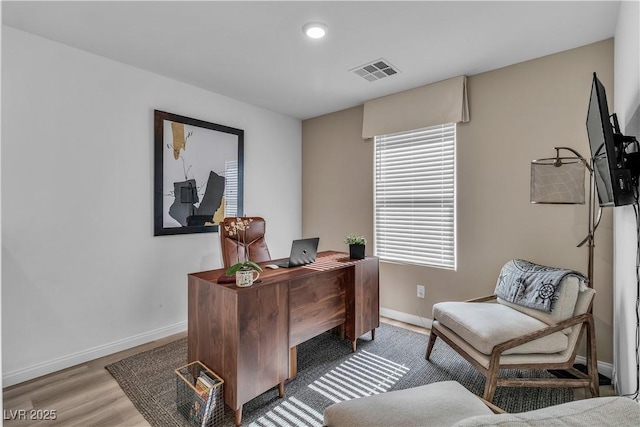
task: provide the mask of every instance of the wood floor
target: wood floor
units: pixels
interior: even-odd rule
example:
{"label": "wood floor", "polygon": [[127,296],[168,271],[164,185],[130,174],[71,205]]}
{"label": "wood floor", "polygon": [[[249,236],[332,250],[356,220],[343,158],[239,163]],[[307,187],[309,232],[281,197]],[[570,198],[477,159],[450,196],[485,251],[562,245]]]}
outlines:
{"label": "wood floor", "polygon": [[[3,390],[4,426],[8,427],[21,426],[93,426],[97,427],[128,426],[149,426],[149,424],[137,410],[108,371],[104,367],[121,359],[156,347],[186,336],[186,332],[175,335],[57,372],[7,388]],[[55,420],[37,419],[52,415],[54,410]]]}
{"label": "wood floor", "polygon": [[[97,427],[128,426],[150,426],[133,405],[105,367],[110,364],[121,359],[156,347],[186,336],[185,332],[98,359],[7,388],[3,390],[4,426],[8,427],[27,426],[93,426]],[[383,322],[425,334],[429,333],[428,329],[381,317]],[[612,386],[600,391],[605,395],[613,394]],[[576,398],[582,398],[577,393]]]}

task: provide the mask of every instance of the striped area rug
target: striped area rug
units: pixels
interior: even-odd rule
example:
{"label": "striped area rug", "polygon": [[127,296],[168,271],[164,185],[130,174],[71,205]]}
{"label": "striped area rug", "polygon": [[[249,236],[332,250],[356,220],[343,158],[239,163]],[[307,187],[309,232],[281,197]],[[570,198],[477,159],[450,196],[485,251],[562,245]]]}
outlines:
{"label": "striped area rug", "polygon": [[[309,389],[323,396],[333,403],[386,392],[400,380],[409,369],[405,366],[363,350],[350,357],[330,371],[308,385]],[[253,422],[250,426],[261,426],[268,427],[288,425],[299,426],[322,426],[323,418],[322,413],[298,398],[292,397],[286,400]]]}
{"label": "striped area rug", "polygon": [[[243,408],[243,425],[255,427],[306,426],[322,426],[324,408],[336,402],[446,380],[456,380],[477,395],[482,395],[485,379],[467,362],[440,340],[436,342],[430,362],[424,358],[428,336],[382,323],[376,334],[376,339],[372,341],[368,333],[357,341],[357,353],[352,353],[350,342],[330,333],[323,334],[298,346],[298,377],[285,386],[285,398],[278,398],[277,386],[245,404]],[[106,367],[134,404],[152,426],[170,426],[185,427],[191,425],[176,410],[176,381],[174,370],[186,364],[187,342],[183,339],[127,358]],[[539,388],[498,388],[493,402],[509,412],[521,412],[566,402],[574,399],[571,389]],[[508,374],[524,377],[550,376],[544,372],[512,371]],[[227,407],[222,425],[233,426],[233,412]]]}

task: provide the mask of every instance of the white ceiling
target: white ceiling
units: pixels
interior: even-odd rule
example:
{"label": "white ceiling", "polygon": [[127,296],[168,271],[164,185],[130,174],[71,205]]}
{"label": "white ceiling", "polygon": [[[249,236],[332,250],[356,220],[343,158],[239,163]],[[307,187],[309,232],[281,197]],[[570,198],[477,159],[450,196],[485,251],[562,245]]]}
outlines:
{"label": "white ceiling", "polygon": [[[295,1],[270,2],[168,1],[117,2],[20,2],[2,1],[2,18],[4,24],[208,90],[300,119],[304,119],[359,105],[367,100],[460,75],[471,75],[614,37],[620,2],[604,1],[530,1],[472,2],[390,1],[317,2]],[[348,70],[383,57],[400,70],[399,74],[374,82],[368,82]],[[322,40],[307,39],[300,28],[309,21],[320,21],[328,25],[328,35]]]}

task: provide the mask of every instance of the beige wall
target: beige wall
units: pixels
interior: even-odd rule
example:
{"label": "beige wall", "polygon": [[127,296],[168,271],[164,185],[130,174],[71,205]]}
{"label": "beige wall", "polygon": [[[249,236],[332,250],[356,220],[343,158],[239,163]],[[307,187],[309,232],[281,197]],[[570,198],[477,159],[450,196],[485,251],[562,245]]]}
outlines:
{"label": "beige wall", "polygon": [[304,121],[302,128],[302,199],[303,237],[320,236],[319,250],[336,249],[346,249],[343,240],[346,235],[352,233],[364,235],[371,244],[367,246],[367,254],[372,254],[373,232],[373,155],[372,142],[364,142],[361,137],[362,131],[363,107],[358,107]]}
{"label": "beige wall", "polygon": [[[575,269],[587,273],[587,248],[575,248],[585,235],[587,228],[587,206],[532,205],[529,201],[530,161],[537,158],[554,157],[554,146],[569,146],[589,157],[589,148],[585,124],[592,74],[595,70],[607,89],[611,107],[613,102],[613,40],[602,42],[469,77],[468,88],[471,122],[457,126],[457,271],[381,262],[381,307],[425,318],[431,318],[431,308],[434,303],[447,300],[461,300],[492,293],[501,266],[511,258],[522,258],[538,263]],[[322,249],[346,249],[342,242],[345,235],[352,232],[364,234],[370,242],[366,253],[373,253],[373,219],[373,160],[372,143],[361,140],[362,106],[303,121],[302,135],[303,205],[303,236],[320,235]],[[612,213],[608,207],[596,235],[594,284],[597,294],[594,308],[599,360],[609,364],[612,360]],[[426,300],[416,298],[416,284],[427,285]]]}

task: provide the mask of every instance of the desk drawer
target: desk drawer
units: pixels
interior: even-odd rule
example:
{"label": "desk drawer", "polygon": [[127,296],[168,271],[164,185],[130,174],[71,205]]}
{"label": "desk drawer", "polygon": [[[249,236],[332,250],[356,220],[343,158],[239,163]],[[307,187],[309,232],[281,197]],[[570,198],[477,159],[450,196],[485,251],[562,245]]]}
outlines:
{"label": "desk drawer", "polygon": [[349,268],[325,272],[311,277],[291,281],[289,288],[290,318],[290,346],[293,347],[324,332],[344,323],[346,310],[345,291]]}

